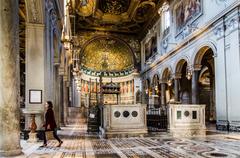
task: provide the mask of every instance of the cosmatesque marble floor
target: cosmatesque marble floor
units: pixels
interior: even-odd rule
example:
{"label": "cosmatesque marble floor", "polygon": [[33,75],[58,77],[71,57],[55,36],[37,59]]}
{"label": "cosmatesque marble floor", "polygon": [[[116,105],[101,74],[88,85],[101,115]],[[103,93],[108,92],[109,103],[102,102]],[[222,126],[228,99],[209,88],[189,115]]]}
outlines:
{"label": "cosmatesque marble floor", "polygon": [[19,158],[25,157],[32,158],[121,158],[191,158],[215,158],[219,157],[234,158],[240,158],[240,134],[234,133],[227,133],[212,131],[208,131],[206,137],[175,138],[166,133],[151,134],[151,135],[145,137],[123,138],[102,139],[95,135],[90,135],[86,133],[86,126],[82,125],[83,126],[70,126],[63,128],[58,132],[63,141],[62,147],[56,147],[59,143],[55,140],[50,140],[47,147],[39,147],[43,142],[33,143],[29,143],[22,140],[21,143],[24,155],[16,157]]}

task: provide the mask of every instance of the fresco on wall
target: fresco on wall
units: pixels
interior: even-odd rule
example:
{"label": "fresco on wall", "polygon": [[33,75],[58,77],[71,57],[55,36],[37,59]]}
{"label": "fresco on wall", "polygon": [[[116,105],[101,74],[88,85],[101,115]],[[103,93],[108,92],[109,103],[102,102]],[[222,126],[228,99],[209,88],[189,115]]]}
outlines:
{"label": "fresco on wall", "polygon": [[189,23],[201,15],[202,11],[202,0],[182,0],[176,5],[175,9],[176,27],[176,32],[177,34],[181,32],[184,26],[188,23]]}
{"label": "fresco on wall", "polygon": [[151,38],[145,45],[145,62],[147,60],[156,53],[157,53],[157,34],[156,34],[152,37]]}
{"label": "fresco on wall", "polygon": [[145,44],[145,61],[146,61],[152,56],[151,45],[152,42],[151,39]]}
{"label": "fresco on wall", "polygon": [[155,34],[152,38],[151,50],[153,54],[157,53],[157,35]]}

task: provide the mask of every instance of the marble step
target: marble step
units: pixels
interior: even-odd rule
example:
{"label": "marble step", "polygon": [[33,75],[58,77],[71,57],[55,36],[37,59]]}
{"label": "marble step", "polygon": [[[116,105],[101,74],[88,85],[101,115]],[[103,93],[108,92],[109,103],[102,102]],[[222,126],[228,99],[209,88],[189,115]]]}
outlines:
{"label": "marble step", "polygon": [[80,113],[81,112],[81,108],[77,107],[68,107],[68,112],[71,113]]}
{"label": "marble step", "polygon": [[81,119],[77,118],[67,118],[67,121],[69,124],[72,123],[70,124],[74,123],[79,124],[83,124],[87,122],[87,120],[86,119],[82,119],[81,117]]}

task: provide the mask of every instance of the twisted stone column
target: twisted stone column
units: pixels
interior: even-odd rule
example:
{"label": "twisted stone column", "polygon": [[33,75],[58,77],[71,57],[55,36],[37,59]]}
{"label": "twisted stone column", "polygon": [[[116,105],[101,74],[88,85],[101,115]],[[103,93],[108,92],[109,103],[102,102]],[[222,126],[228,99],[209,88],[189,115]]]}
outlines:
{"label": "twisted stone column", "polygon": [[5,156],[12,156],[21,154],[20,140],[19,119],[19,111],[20,113],[19,104],[19,53],[19,37],[18,30],[19,26],[18,21],[18,0],[1,0],[0,3],[0,49],[1,47],[0,56],[0,157]]}

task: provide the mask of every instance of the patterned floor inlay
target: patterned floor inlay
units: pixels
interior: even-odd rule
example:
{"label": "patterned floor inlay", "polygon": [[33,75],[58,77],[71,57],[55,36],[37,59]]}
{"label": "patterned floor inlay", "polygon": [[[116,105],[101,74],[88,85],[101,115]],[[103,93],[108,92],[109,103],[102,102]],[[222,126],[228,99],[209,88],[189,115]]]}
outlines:
{"label": "patterned floor inlay", "polygon": [[184,158],[189,157],[185,154],[181,154],[180,152],[176,152],[176,151],[169,149],[171,148],[164,147],[160,147],[158,148],[154,148],[150,149],[151,151],[158,154],[159,156],[169,158]]}
{"label": "patterned floor inlay", "polygon": [[123,154],[124,154],[129,158],[154,158],[154,157],[147,153],[141,150],[134,149],[136,150],[132,149],[127,149],[129,150],[122,150]]}
{"label": "patterned floor inlay", "polygon": [[[31,144],[21,140],[21,144],[26,157],[33,158],[240,158],[240,139],[240,134],[232,134],[215,132],[211,132],[211,134],[204,137],[176,138],[167,133],[163,133],[154,135],[152,134],[145,137],[122,138],[102,139],[92,133],[91,135],[86,133],[85,126],[79,127],[70,126],[72,127],[62,128],[59,134],[63,141],[61,148],[57,147],[58,143],[56,140],[48,140],[48,147],[39,147],[42,143],[40,142]],[[233,138],[235,139],[228,139]]]}

